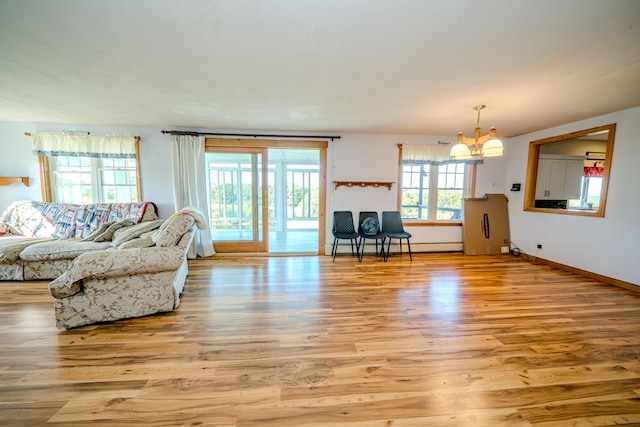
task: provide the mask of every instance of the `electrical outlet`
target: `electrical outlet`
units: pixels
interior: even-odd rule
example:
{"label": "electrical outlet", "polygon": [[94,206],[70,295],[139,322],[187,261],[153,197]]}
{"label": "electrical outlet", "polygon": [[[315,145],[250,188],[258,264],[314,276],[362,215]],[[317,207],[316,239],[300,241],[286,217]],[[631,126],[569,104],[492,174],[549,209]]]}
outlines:
{"label": "electrical outlet", "polygon": [[542,244],[537,244],[537,249],[542,249]]}

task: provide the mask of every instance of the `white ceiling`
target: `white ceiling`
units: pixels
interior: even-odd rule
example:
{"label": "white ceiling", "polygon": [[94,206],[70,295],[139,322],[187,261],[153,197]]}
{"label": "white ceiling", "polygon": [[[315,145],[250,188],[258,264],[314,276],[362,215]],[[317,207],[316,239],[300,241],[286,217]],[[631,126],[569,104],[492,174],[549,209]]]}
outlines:
{"label": "white ceiling", "polygon": [[154,125],[168,128],[185,127],[244,130],[454,135],[461,130],[470,136],[476,120],[474,104],[488,104],[480,119],[484,131],[495,125],[499,135],[508,137],[640,105],[640,0],[149,0],[0,0],[0,120],[88,124]]}

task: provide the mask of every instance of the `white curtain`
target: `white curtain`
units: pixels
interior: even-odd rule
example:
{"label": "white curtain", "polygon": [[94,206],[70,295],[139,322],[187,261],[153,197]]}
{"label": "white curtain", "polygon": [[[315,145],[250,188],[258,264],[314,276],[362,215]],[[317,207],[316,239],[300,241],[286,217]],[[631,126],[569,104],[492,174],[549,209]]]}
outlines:
{"label": "white curtain", "polygon": [[450,156],[451,145],[440,144],[436,145],[418,145],[402,144],[402,159],[403,163],[434,164],[459,163],[482,163],[482,160],[457,160]]}
{"label": "white curtain", "polygon": [[213,246],[208,220],[208,195],[206,185],[204,136],[178,135],[172,135],[172,148],[174,199],[174,204],[176,211],[191,206],[197,207],[204,214],[207,225],[206,229],[197,229],[193,246],[189,249],[188,258],[212,256],[215,252]]}
{"label": "white curtain", "polygon": [[31,133],[33,154],[41,156],[76,156],[110,158],[136,158],[136,145],[137,137],[122,135],[105,135],[73,134],[35,133]]}

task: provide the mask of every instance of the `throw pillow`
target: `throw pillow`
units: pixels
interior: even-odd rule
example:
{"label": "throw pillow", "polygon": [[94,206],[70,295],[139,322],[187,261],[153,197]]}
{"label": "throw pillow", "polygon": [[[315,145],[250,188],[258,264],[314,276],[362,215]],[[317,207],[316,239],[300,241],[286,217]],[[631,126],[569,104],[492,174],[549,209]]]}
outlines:
{"label": "throw pillow", "polygon": [[195,221],[193,216],[186,214],[181,214],[166,220],[162,225],[156,238],[156,246],[162,247],[175,246],[183,235],[194,225]]}

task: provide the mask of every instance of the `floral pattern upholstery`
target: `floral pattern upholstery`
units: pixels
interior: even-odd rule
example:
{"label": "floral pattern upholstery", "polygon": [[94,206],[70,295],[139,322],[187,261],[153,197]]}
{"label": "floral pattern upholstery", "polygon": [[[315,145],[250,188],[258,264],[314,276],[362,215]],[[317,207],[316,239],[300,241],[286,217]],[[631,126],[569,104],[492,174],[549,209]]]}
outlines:
{"label": "floral pattern upholstery", "polygon": [[164,232],[164,237],[155,241],[155,246],[123,249],[110,249],[84,253],[73,260],[69,268],[49,284],[49,292],[54,298],[54,310],[57,328],[68,329],[89,324],[147,315],[155,313],[172,311],[179,305],[180,297],[188,273],[187,252],[192,241],[196,227],[194,218],[187,214],[180,214],[164,221],[160,229],[148,234],[158,237]]}
{"label": "floral pattern upholstery", "polygon": [[68,329],[94,323],[110,321],[126,318],[137,317],[162,312],[169,312],[175,309],[179,303],[179,297],[185,282],[187,271],[187,264],[186,259],[178,270],[139,274],[135,276],[133,281],[131,276],[123,276],[107,278],[93,278],[84,280],[82,291],[68,298],[55,298],[54,307],[57,328]]}
{"label": "floral pattern upholstery", "polygon": [[17,263],[2,265],[0,269],[0,280],[7,281],[23,281],[23,265],[21,262],[17,262]]}
{"label": "floral pattern upholstery", "polygon": [[49,279],[57,277],[66,271],[71,265],[74,259],[70,259],[50,260],[46,260],[34,262],[29,262],[23,261],[23,277],[27,280],[38,280]]}
{"label": "floral pattern upholstery", "polygon": [[155,239],[156,246],[161,247],[166,247],[176,245],[183,234],[193,226],[195,222],[194,216],[189,215],[178,215],[170,218],[161,226]]}
{"label": "floral pattern upholstery", "polygon": [[[89,209],[83,209],[82,223],[91,225],[91,232],[75,233],[75,238],[46,237],[28,239],[24,236],[14,236],[16,240],[0,238],[0,280],[26,280],[55,279],[49,283],[49,292],[54,298],[54,311],[57,327],[67,329],[94,323],[170,311],[178,306],[188,272],[187,255],[197,227],[203,220],[202,213],[192,209],[180,211],[163,221],[157,219],[154,208],[138,212],[144,220],[139,223],[129,215],[136,209],[129,209],[124,205],[119,205],[115,217],[107,215],[105,206],[96,205]],[[39,204],[29,205],[29,212],[39,212],[37,222],[32,216],[25,223],[38,232],[49,233],[48,218],[70,218],[70,207]],[[6,217],[16,224],[15,207],[7,214],[0,215],[0,221]],[[41,227],[35,223],[42,220]]]}
{"label": "floral pattern upholstery", "polygon": [[87,277],[101,278],[159,272],[169,270],[174,270],[180,267],[184,258],[184,249],[175,246],[166,248],[159,248],[155,247],[127,249],[106,252],[89,252],[81,255],[75,259],[69,269],[49,284],[49,291],[53,297],[62,298],[74,295],[77,291],[72,292],[68,290],[75,284]]}
{"label": "floral pattern upholstery", "polygon": [[20,253],[20,258],[25,261],[40,261],[64,259],[72,259],[77,257],[82,254],[92,251],[97,251],[111,248],[111,242],[95,242],[83,241],[75,239],[69,239],[67,240],[57,240],[34,244],[27,247]]}
{"label": "floral pattern upholstery", "polygon": [[136,223],[158,219],[155,204],[148,202],[142,202],[94,204],[78,205],[62,203],[29,201],[19,201],[11,204],[0,216],[0,222],[4,223],[13,234],[31,237],[82,238],[94,233],[103,224],[110,221],[129,219]]}
{"label": "floral pattern upholstery", "polygon": [[0,226],[9,233],[0,237],[0,280],[31,280],[52,279],[59,276],[70,266],[72,259],[83,253],[93,250],[103,250],[112,246],[111,238],[120,229],[140,226],[146,230],[159,227],[163,221],[158,220],[155,204],[148,202],[139,202],[112,204],[75,205],[49,202],[22,201],[12,203],[0,216]]}
{"label": "floral pattern upholstery", "polygon": [[49,238],[32,238],[20,236],[5,236],[1,238],[3,243],[0,247],[0,264],[11,264],[17,262],[22,251],[31,245],[52,240]]}

